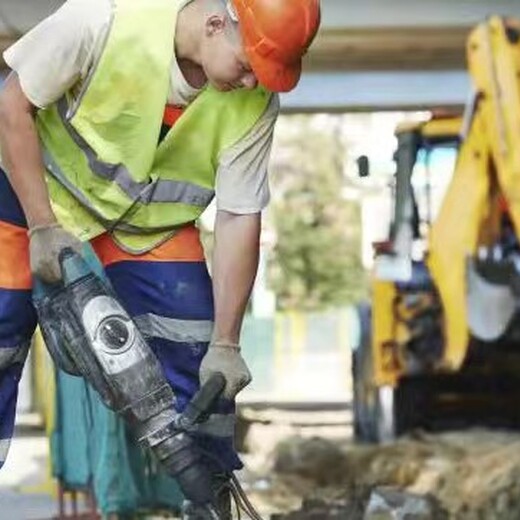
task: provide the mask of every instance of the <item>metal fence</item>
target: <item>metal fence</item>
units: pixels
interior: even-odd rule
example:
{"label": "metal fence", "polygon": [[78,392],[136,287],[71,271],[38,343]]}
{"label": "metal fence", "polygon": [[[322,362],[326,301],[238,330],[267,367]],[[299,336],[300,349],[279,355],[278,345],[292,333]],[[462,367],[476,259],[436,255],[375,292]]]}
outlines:
{"label": "metal fence", "polygon": [[[319,403],[348,402],[351,398],[351,348],[357,335],[357,323],[352,308],[344,308],[321,313],[302,313],[298,312],[280,313],[271,318],[246,317],[243,325],[242,340],[243,351],[254,377],[253,383],[240,394],[238,402],[247,403]],[[35,338],[29,369],[25,371],[24,380],[32,386],[31,399],[24,397],[20,412],[31,409],[42,414],[47,424],[52,423],[54,392],[54,380],[52,362],[38,333]]]}
{"label": "metal fence", "polygon": [[242,341],[244,353],[254,377],[253,383],[240,394],[240,401],[245,402],[265,401],[270,402],[324,402],[349,401],[351,397],[350,351],[357,334],[357,324],[353,310],[348,308],[319,313],[307,313],[293,312],[276,314],[273,318],[260,318],[246,317],[243,328]]}

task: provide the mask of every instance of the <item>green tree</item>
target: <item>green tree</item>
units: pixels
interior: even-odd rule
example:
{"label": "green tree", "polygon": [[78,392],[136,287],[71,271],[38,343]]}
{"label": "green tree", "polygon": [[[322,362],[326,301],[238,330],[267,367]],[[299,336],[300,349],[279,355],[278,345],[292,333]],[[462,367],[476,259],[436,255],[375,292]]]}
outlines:
{"label": "green tree", "polygon": [[359,202],[345,196],[352,184],[345,176],[344,167],[345,149],[341,137],[341,117],[331,118],[332,127],[325,128],[316,126],[316,118],[311,116],[292,116],[283,121],[281,134],[277,141],[274,155],[272,188],[273,198],[270,215],[277,236],[270,263],[270,282],[277,295],[278,307],[282,309],[317,309],[347,304],[357,300],[366,294],[366,275],[361,263],[361,227]]}

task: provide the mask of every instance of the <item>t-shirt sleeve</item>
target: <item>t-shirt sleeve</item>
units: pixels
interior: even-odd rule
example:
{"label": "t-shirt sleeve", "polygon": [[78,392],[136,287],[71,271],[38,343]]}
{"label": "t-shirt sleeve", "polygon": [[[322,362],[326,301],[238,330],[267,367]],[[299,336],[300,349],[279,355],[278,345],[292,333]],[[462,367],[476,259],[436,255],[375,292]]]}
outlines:
{"label": "t-shirt sleeve", "polygon": [[32,104],[43,109],[57,100],[86,74],[89,64],[92,60],[97,41],[109,21],[110,10],[99,0],[69,0],[56,11],[37,25],[4,52],[3,57],[8,66],[17,73],[23,92]]}
{"label": "t-shirt sleeve", "polygon": [[248,214],[260,212],[267,206],[270,196],[268,178],[268,165],[272,146],[274,126],[279,112],[279,98],[277,94],[272,94],[271,99],[265,111],[247,135],[232,147],[221,154],[216,177],[216,198],[217,210],[223,210],[238,214]]}

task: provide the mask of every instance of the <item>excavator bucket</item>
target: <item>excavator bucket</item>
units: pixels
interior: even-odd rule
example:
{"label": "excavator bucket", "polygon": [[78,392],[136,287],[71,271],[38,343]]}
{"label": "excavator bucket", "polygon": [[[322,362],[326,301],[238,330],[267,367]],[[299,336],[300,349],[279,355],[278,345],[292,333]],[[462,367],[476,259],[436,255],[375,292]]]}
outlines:
{"label": "excavator bucket", "polygon": [[478,271],[474,260],[467,260],[467,292],[466,296],[468,325],[471,334],[478,339],[489,342],[498,340],[504,335],[515,313],[516,307],[515,297],[511,290],[510,284],[504,284],[484,278]]}

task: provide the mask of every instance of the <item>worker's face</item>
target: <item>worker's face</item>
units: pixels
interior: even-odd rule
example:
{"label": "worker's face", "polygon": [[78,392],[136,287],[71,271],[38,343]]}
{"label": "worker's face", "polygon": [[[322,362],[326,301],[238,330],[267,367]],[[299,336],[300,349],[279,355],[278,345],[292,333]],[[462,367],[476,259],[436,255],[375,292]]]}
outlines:
{"label": "worker's face", "polygon": [[210,84],[220,91],[227,91],[239,88],[251,89],[256,87],[258,82],[250,66],[241,42],[237,27],[230,19],[222,15],[214,15],[207,18],[205,36],[201,48],[201,56],[202,66]]}

